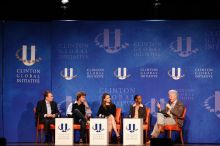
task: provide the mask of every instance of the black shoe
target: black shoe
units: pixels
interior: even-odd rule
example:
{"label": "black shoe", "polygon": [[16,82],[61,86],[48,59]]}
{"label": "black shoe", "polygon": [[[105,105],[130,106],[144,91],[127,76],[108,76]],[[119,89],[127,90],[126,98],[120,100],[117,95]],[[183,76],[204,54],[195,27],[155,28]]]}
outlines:
{"label": "black shoe", "polygon": [[49,143],[49,139],[47,135],[46,134],[44,143],[47,144]]}
{"label": "black shoe", "polygon": [[117,136],[117,143],[120,144],[120,138],[121,140],[120,136]]}
{"label": "black shoe", "polygon": [[86,137],[83,138],[83,143],[86,144]]}

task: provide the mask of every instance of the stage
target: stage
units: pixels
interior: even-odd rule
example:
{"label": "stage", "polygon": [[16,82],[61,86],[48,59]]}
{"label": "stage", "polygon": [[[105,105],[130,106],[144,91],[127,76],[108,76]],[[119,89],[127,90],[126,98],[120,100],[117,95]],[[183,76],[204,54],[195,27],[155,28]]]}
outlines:
{"label": "stage", "polygon": [[[11,146],[37,146],[41,145],[42,146],[47,145],[49,144],[44,144],[30,143],[9,143],[6,145]],[[185,144],[184,146],[218,146],[220,145],[212,144]],[[74,144],[74,146],[90,146],[90,144]],[[107,146],[123,146],[123,144],[110,144]],[[173,146],[183,146],[181,144],[176,144]],[[145,144],[143,145],[150,146],[149,144]],[[51,144],[49,145],[53,145],[55,144]]]}

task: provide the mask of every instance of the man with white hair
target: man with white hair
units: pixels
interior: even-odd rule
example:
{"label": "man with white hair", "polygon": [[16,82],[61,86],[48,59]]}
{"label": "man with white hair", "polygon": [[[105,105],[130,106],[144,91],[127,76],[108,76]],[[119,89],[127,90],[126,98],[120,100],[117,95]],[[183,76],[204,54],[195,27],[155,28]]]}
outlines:
{"label": "man with white hair", "polygon": [[180,127],[184,126],[183,125],[183,121],[182,119],[178,119],[182,116],[184,110],[184,106],[183,103],[178,100],[178,93],[177,91],[172,89],[168,91],[169,101],[166,105],[166,108],[163,110],[161,110],[161,106],[160,103],[157,103],[157,105],[159,112],[157,114],[157,121],[151,134],[152,138],[157,138],[159,136],[160,132],[161,132],[165,131],[163,129],[164,125],[175,125],[177,122]]}

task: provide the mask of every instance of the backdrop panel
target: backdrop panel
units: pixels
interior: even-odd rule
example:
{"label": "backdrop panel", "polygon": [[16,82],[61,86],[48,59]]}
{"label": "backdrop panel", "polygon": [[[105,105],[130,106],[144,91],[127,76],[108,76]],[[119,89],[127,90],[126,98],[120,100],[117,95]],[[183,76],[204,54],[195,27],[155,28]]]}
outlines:
{"label": "backdrop panel", "polygon": [[187,108],[187,114],[184,126],[184,138],[186,142],[193,143],[220,143],[219,125],[220,115],[220,60],[219,56],[220,52],[220,21],[199,21],[194,21],[71,21],[56,21],[47,23],[11,22],[4,23],[4,54],[3,105],[4,136],[7,137],[9,142],[27,142],[35,140],[35,133],[33,109],[39,99],[42,98],[42,92],[47,89],[52,89],[55,99],[58,103],[62,115],[65,116],[66,108],[70,102],[74,101],[76,92],[81,90],[86,92],[88,102],[92,109],[92,116],[95,117],[101,101],[101,97],[104,92],[110,93],[113,101],[117,107],[121,107],[125,118],[128,114],[129,107],[133,102],[133,98],[135,94],[139,94],[143,96],[143,102],[146,106],[151,108],[151,128],[155,124],[157,111],[155,103],[156,100],[160,101],[163,108],[168,99],[167,91],[170,89],[177,89],[179,93],[179,99],[184,103]]}
{"label": "backdrop panel", "polygon": [[52,88],[64,116],[66,108],[71,100],[75,100],[75,93],[80,90],[85,91],[94,116],[95,116],[101,101],[101,96],[104,92],[108,92],[112,95],[112,99],[115,104],[123,109],[123,115],[127,117],[129,105],[133,103],[133,96],[140,93],[143,97],[143,101],[146,106],[151,108],[151,113],[153,117],[151,123],[153,128],[156,112],[155,100],[159,100],[162,104],[168,100],[167,91],[172,88],[179,90],[179,98],[183,101],[187,108],[187,115],[184,128],[184,136],[187,142],[194,143],[220,143],[219,126],[219,94],[220,88],[219,77],[220,68],[219,55],[220,51],[219,46],[219,21],[114,21],[102,22],[75,21],[73,22],[53,22],[53,30],[52,41],[53,45],[52,54]]}
{"label": "backdrop panel", "polygon": [[4,135],[9,142],[33,142],[35,139],[35,122],[33,110],[38,100],[43,98],[42,94],[44,90],[51,88],[50,47],[50,23],[40,23],[32,22],[34,23],[20,22],[5,22],[4,45],[4,86],[3,91],[4,104],[3,102],[4,110],[3,112],[4,116]]}
{"label": "backdrop panel", "polygon": [[0,110],[1,108],[0,117],[0,127],[1,131],[0,132],[0,136],[3,136],[3,129],[4,131],[3,126],[3,116],[2,118],[3,114],[2,111],[3,109],[3,105],[2,107],[3,102],[2,93],[2,72],[3,74],[2,65],[3,50],[2,42],[3,40],[3,30],[2,26],[3,28],[2,24],[3,25],[1,21],[0,22]]}

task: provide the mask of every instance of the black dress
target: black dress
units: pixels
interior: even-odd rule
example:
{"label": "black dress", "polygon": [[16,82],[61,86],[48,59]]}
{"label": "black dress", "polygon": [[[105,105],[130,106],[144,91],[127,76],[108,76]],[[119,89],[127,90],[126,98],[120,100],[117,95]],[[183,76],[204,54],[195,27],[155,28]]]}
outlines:
{"label": "black dress", "polygon": [[105,109],[102,105],[99,107],[99,109],[97,115],[98,117],[100,114],[105,116],[106,117],[112,114],[115,118],[116,112],[116,108],[115,104],[110,104],[112,105],[107,105]]}

